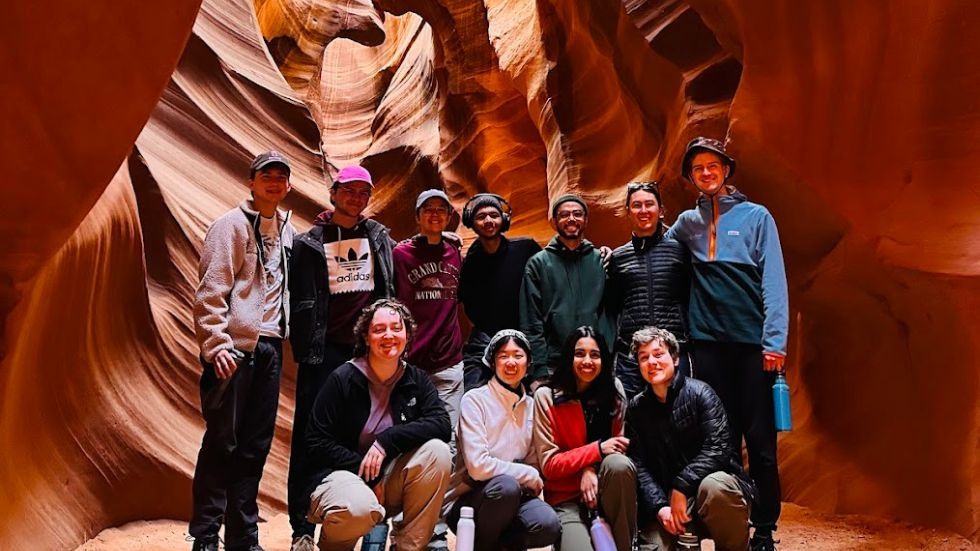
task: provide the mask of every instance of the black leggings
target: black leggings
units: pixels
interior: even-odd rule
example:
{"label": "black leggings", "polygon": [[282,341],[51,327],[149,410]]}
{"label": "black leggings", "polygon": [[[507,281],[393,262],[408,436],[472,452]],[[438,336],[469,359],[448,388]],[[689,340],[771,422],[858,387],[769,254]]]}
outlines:
{"label": "black leggings", "polygon": [[693,347],[694,377],[703,380],[715,390],[724,405],[730,426],[730,433],[734,449],[741,455],[743,436],[747,448],[749,463],[749,472],[758,490],[759,499],[750,513],[753,526],[775,529],[781,510],[781,492],[777,459],[777,447],[772,389],[776,373],[763,371],[762,347],[748,344],[695,341]]}

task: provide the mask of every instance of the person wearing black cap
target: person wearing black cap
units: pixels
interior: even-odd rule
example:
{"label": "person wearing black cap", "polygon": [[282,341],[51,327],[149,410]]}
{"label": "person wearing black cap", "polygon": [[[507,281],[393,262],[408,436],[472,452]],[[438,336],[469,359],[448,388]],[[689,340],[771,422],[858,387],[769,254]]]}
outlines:
{"label": "person wearing black cap", "polygon": [[605,279],[605,273],[602,258],[598,249],[584,237],[588,221],[588,207],[581,197],[569,193],[556,198],[551,207],[551,222],[557,233],[547,246],[528,261],[523,282],[520,303],[520,327],[530,341],[536,368],[527,376],[534,386],[549,377],[559,359],[563,342],[575,328],[585,325],[600,328],[609,343],[608,324],[601,311]]}
{"label": "person wearing black cap", "polygon": [[466,391],[480,386],[490,379],[492,371],[482,363],[483,354],[491,336],[503,329],[517,329],[519,325],[519,297],[527,261],[542,249],[535,240],[525,237],[508,238],[505,234],[510,228],[512,213],[509,203],[501,196],[489,193],[480,193],[471,198],[464,206],[461,218],[463,225],[473,230],[478,238],[470,246],[463,262],[460,277],[459,297],[467,317],[474,325],[463,349],[464,381]]}
{"label": "person wearing black cap", "polygon": [[689,377],[690,371],[687,344],[687,315],[690,286],[690,257],[686,247],[676,240],[665,237],[664,210],[657,182],[631,182],[626,188],[626,209],[632,232],[631,240],[614,250],[609,266],[604,307],[614,322],[617,336],[614,344],[616,375],[622,383],[628,399],[646,387],[635,360],[630,353],[632,336],[638,330],[647,326],[654,326],[671,331],[681,343],[679,370]]}
{"label": "person wearing black cap", "polygon": [[256,501],[262,472],[272,442],[278,405],[283,339],[287,336],[289,317],[288,260],[294,234],[289,212],[277,208],[290,190],[290,164],[280,152],[270,151],[256,156],[250,167],[248,184],[253,196],[217,219],[208,230],[201,249],[200,282],[194,301],[194,320],[203,368],[200,387],[206,429],[198,457],[192,487],[193,509],[188,533],[194,538],[193,551],[218,551],[218,530],[224,521],[226,549],[258,551],[258,509]]}
{"label": "person wearing black cap", "polygon": [[788,293],[782,253],[775,221],[765,206],[750,202],[727,181],[734,175],[736,163],[720,141],[700,136],[689,143],[682,161],[682,173],[701,193],[695,208],[681,214],[666,235],[687,245],[692,255],[692,288],[689,314],[694,366],[697,376],[713,387],[724,405],[732,428],[730,432],[735,450],[739,449],[744,436],[748,453],[750,473],[759,491],[759,499],[750,516],[755,529],[751,544],[753,551],[771,551],[776,548],[772,535],[780,514],[781,500],[773,403],[771,389],[777,371],[783,369],[788,333]]}

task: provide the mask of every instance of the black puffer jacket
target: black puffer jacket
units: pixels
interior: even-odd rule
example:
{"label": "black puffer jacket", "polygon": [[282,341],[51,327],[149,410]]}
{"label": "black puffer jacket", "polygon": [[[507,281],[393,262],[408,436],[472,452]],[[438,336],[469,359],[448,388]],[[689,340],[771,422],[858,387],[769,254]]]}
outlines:
{"label": "black puffer jacket", "polygon": [[747,499],[755,499],[755,490],[731,445],[728,422],[722,403],[710,386],[700,380],[689,378],[678,372],[668,391],[666,402],[661,402],[649,386],[631,400],[626,416],[627,435],[630,439],[629,455],[636,466],[639,490],[638,501],[641,518],[654,519],[660,508],[669,505],[670,492],[675,489],[690,497],[695,496],[700,483],[711,473],[722,471],[736,476]]}
{"label": "black puffer jacket", "polygon": [[663,237],[662,228],[655,236],[642,238],[633,236],[632,240],[614,250],[609,266],[605,302],[606,310],[616,321],[617,335],[614,350],[618,353],[628,354],[633,332],[650,325],[671,331],[682,342],[686,342],[688,335],[687,314],[690,290],[691,272],[690,255],[686,247],[675,239]]}

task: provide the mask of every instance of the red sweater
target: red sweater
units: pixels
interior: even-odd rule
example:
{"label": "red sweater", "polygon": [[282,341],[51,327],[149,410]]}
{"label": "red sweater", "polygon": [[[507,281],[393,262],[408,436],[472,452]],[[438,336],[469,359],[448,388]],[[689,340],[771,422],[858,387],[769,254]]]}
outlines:
{"label": "red sweater", "polygon": [[[569,501],[577,501],[581,499],[580,484],[582,472],[588,466],[597,467],[602,459],[599,441],[587,442],[586,424],[581,402],[575,399],[554,404],[552,389],[542,385],[534,394],[535,406],[533,440],[544,481],[544,500],[553,506]],[[625,395],[621,385],[617,379],[616,386],[620,406],[613,417],[612,436],[624,435]]]}

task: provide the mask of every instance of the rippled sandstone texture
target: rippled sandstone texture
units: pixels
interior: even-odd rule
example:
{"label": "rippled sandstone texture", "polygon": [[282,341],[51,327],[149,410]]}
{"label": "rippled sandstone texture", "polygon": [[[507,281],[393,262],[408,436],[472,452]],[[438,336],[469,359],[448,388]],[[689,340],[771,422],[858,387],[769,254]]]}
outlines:
{"label": "rippled sandstone texture", "polygon": [[[326,182],[344,163],[361,161],[379,176],[370,210],[402,237],[413,232],[411,198],[426,187],[444,187],[459,205],[474,191],[489,190],[506,195],[518,208],[513,233],[548,238],[547,202],[565,191],[578,191],[594,202],[589,235],[613,246],[628,235],[618,209],[624,182],[636,178],[661,178],[670,220],[695,197],[676,174],[681,149],[693,134],[727,135],[739,165],[736,183],[751,198],[767,205],[778,221],[789,268],[793,317],[789,368],[797,430],[780,440],[785,499],[829,511],[881,515],[954,529],[976,540],[980,507],[978,359],[980,292],[980,45],[969,38],[980,17],[974,2],[797,2],[548,0],[423,1],[205,0],[194,22],[195,2],[146,2],[124,13],[106,3],[90,2],[81,10],[37,13],[12,5],[2,23],[5,184],[0,299],[5,330],[0,367],[0,519],[0,548],[70,549],[103,528],[136,519],[185,518],[189,513],[189,483],[202,429],[195,386],[199,370],[189,314],[199,246],[208,223],[248,193],[242,183],[250,157],[273,146],[294,159],[294,190],[287,201],[303,230],[326,203]],[[287,361],[278,431],[262,488],[264,511],[282,510],[295,369]]]}

